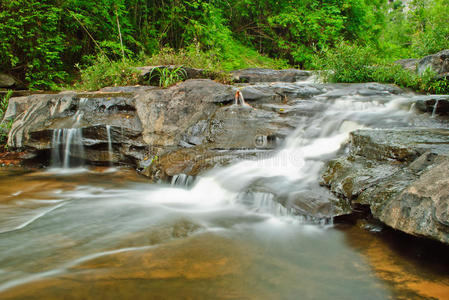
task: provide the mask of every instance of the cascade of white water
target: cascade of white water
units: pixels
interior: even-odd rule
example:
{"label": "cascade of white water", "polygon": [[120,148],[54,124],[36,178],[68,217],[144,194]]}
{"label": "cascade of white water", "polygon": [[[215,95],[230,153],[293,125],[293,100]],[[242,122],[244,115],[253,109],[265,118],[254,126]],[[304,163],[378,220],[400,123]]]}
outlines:
{"label": "cascade of white water", "polygon": [[439,99],[436,99],[433,109],[431,117],[434,118],[435,118],[438,105],[439,101]]}
{"label": "cascade of white water", "polygon": [[[323,109],[305,122],[300,122],[294,132],[284,141],[283,145],[278,151],[260,155],[258,159],[241,161],[225,167],[213,169],[199,177],[189,189],[175,188],[162,188],[153,192],[152,198],[170,199],[173,203],[194,203],[204,208],[214,206],[220,206],[226,203],[233,205],[248,205],[258,211],[269,212],[274,216],[288,217],[291,212],[277,202],[276,195],[288,195],[295,191],[305,194],[312,194],[320,189],[319,183],[321,173],[326,161],[334,155],[348,138],[350,132],[360,128],[375,128],[384,126],[392,120],[402,120],[398,126],[403,126],[407,122],[408,110],[399,110],[401,99],[391,101],[387,103],[376,101],[371,101],[355,96],[349,96],[344,99],[329,101],[323,98]],[[318,215],[303,216],[305,222],[332,224],[332,218]],[[261,193],[251,197],[247,195],[248,188],[257,190],[257,186],[264,186],[263,190],[273,191],[273,195]],[[173,185],[179,180],[179,176],[172,179]]]}
{"label": "cascade of white water", "polygon": [[175,175],[172,177],[171,184],[173,186],[188,186],[192,184],[194,179],[194,177],[182,173],[180,174]]}
{"label": "cascade of white water", "polygon": [[111,134],[111,127],[110,125],[106,125],[107,136],[108,140],[108,156],[109,164],[112,165],[113,155],[112,143]]}
{"label": "cascade of white water", "polygon": [[251,107],[250,105],[245,102],[242,92],[239,90],[238,89],[235,95],[235,100],[234,105],[238,105],[240,104],[242,106],[247,107]]}
{"label": "cascade of white water", "polygon": [[61,161],[60,152],[61,142],[62,130],[60,129],[55,129],[57,130],[53,130],[52,143],[51,162],[51,166],[54,167],[58,167],[62,165]]}
{"label": "cascade of white water", "polygon": [[84,151],[82,141],[82,128],[65,128],[63,129],[56,129],[53,131],[52,146],[51,166],[56,167],[69,168],[73,166],[77,166],[82,164],[82,160],[84,156]]}
{"label": "cascade of white water", "polygon": [[62,168],[66,169],[68,168],[82,165],[83,159],[85,157],[84,150],[81,123],[84,114],[84,110],[87,104],[88,100],[87,98],[80,98],[79,102],[78,109],[72,118],[73,122],[72,128],[68,128],[54,129],[52,139],[51,164],[52,168]]}

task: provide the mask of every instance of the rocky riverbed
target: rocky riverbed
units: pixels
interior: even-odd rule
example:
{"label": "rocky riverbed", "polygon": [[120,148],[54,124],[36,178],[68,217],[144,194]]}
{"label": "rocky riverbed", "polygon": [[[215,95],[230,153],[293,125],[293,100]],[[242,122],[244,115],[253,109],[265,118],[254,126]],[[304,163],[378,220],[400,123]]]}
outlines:
{"label": "rocky riverbed", "polygon": [[[241,174],[232,180],[241,181],[240,193],[275,200],[285,209],[310,221],[323,220],[350,213],[361,206],[368,206],[373,217],[392,227],[413,235],[424,236],[449,244],[449,128],[449,96],[424,96],[402,90],[395,86],[374,83],[358,84],[328,84],[316,83],[311,72],[289,70],[281,71],[251,69],[234,72],[234,77],[243,83],[225,85],[206,79],[191,79],[166,89],[151,86],[113,87],[94,92],[65,92],[49,95],[35,95],[11,98],[5,120],[14,120],[8,142],[10,149],[24,151],[23,157],[26,163],[48,167],[68,166],[76,162],[95,165],[129,165],[154,181],[170,181],[181,176],[202,176],[227,165],[219,176],[223,178],[230,174]],[[259,162],[240,167],[255,175],[242,174],[231,168],[240,162]],[[248,105],[235,104],[235,94],[239,90]],[[286,148],[288,159],[284,162],[276,161]],[[295,168],[300,171],[300,176],[281,173]]]}

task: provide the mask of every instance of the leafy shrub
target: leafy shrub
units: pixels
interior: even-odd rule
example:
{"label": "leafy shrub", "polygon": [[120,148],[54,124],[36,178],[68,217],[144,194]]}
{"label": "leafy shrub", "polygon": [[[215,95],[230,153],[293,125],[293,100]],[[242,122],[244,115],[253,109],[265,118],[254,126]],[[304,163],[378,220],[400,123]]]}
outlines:
{"label": "leafy shrub", "polygon": [[342,42],[333,49],[327,49],[322,52],[322,56],[317,56],[314,64],[320,69],[325,70],[321,73],[326,81],[335,82],[343,82],[347,83],[354,82],[363,82],[370,81],[372,78],[374,70],[372,66],[374,62],[371,48],[361,47],[356,45],[352,45]]}
{"label": "leafy shrub", "polygon": [[134,68],[135,64],[132,60],[118,61],[110,61],[107,57],[100,55],[93,64],[82,69],[80,66],[81,80],[73,86],[77,89],[90,90],[97,90],[103,87],[110,86],[115,86],[136,85],[138,82],[140,72]]}

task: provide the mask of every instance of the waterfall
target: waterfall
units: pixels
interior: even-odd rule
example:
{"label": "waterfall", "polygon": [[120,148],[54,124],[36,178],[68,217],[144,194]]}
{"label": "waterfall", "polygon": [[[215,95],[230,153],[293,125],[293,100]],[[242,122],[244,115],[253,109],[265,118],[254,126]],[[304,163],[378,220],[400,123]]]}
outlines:
{"label": "waterfall", "polygon": [[174,175],[172,178],[171,183],[172,186],[190,186],[193,182],[195,177],[184,174],[181,173],[181,174]]}
{"label": "waterfall", "polygon": [[439,99],[436,99],[433,109],[431,117],[434,118],[435,118],[438,105],[439,101]]}
{"label": "waterfall", "polygon": [[234,105],[239,105],[247,107],[251,107],[250,105],[245,102],[242,92],[239,90],[237,90],[235,96],[235,100]]}
{"label": "waterfall", "polygon": [[106,125],[107,136],[108,142],[108,156],[109,164],[112,165],[113,157],[112,141],[111,136],[111,127],[110,125]]}
{"label": "waterfall", "polygon": [[68,168],[82,165],[84,156],[84,151],[82,139],[82,128],[65,128],[63,129],[57,129],[53,130],[52,145],[51,162],[51,166],[55,168]]}
{"label": "waterfall", "polygon": [[68,128],[54,129],[52,137],[51,166],[53,168],[62,168],[66,169],[83,165],[85,155],[84,151],[82,131],[81,125],[81,121],[84,115],[84,110],[86,107],[88,102],[88,98],[80,98],[77,111],[72,118],[73,123],[72,128]]}
{"label": "waterfall", "polygon": [[270,193],[260,192],[250,192],[244,193],[239,194],[238,199],[247,205],[252,208],[257,212],[262,213],[268,213],[279,217],[286,216],[293,216],[291,210],[285,207],[274,199],[274,195]]}
{"label": "waterfall", "polygon": [[[394,96],[387,103],[363,97],[349,95],[340,99],[329,101],[325,96],[316,98],[324,107],[309,117],[305,117],[297,124],[296,128],[274,152],[261,153],[257,158],[240,161],[224,166],[214,168],[198,177],[188,189],[183,189],[181,182],[184,182],[185,175],[175,176],[172,180],[173,187],[159,189],[152,194],[153,198],[169,199],[176,203],[194,203],[202,207],[219,207],[224,204],[234,206],[244,205],[254,212],[272,215],[284,219],[293,219],[309,223],[325,225],[332,224],[332,202],[326,202],[329,211],[306,211],[302,212],[294,208],[296,203],[284,203],[281,199],[288,199],[292,201],[301,201],[301,197],[296,198],[291,196],[296,194],[303,195],[305,199],[309,196],[325,194],[324,188],[318,184],[326,161],[334,157],[348,139],[349,133],[357,129],[366,128],[378,128],[407,126],[412,120],[408,120],[409,110],[399,110],[405,98]],[[256,139],[256,144],[264,145],[265,139],[260,137]],[[240,95],[236,93],[236,99],[240,99]]]}

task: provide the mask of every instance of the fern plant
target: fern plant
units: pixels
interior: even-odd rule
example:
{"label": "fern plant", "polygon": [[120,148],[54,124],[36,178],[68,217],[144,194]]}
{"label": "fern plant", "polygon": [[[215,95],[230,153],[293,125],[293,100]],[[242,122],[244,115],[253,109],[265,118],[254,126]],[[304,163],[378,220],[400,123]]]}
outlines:
{"label": "fern plant", "polygon": [[162,67],[154,67],[150,73],[148,82],[149,81],[150,82],[154,79],[159,79],[157,84],[161,87],[167,87],[181,81],[185,80],[187,77],[187,73],[184,68],[181,66],[176,68]]}

